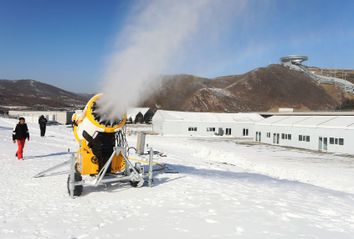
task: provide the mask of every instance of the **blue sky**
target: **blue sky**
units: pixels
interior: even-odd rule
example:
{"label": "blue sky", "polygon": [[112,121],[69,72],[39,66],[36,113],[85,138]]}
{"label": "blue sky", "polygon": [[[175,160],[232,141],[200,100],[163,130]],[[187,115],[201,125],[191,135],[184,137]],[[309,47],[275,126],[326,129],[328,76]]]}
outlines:
{"label": "blue sky", "polygon": [[[104,70],[106,58],[112,51],[117,33],[127,24],[127,19],[134,16],[134,6],[142,0],[115,1],[111,0],[98,1],[90,0],[61,1],[39,0],[0,0],[0,79],[34,79],[61,87],[68,90],[79,92],[92,92],[96,91]],[[281,56],[292,54],[303,54],[309,56],[308,65],[333,68],[354,68],[354,1],[348,0],[337,1],[293,0],[254,0],[248,2],[242,13],[232,18],[232,26],[218,36],[218,43],[212,47],[194,42],[197,46],[190,46],[189,55],[183,63],[163,73],[186,73],[209,77],[243,73],[258,67],[277,62]]]}

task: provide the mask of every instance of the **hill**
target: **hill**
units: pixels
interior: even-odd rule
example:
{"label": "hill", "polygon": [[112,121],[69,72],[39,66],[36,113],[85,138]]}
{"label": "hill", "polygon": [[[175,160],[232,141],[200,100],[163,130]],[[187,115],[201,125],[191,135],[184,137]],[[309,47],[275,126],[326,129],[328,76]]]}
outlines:
{"label": "hill", "polygon": [[195,111],[229,112],[250,111],[271,111],[276,110],[281,107],[291,107],[300,110],[315,110],[319,111],[334,110],[339,106],[344,98],[339,89],[332,88],[329,90],[322,86],[317,84],[307,76],[301,72],[295,71],[281,65],[274,64],[263,68],[256,69],[242,75],[237,75],[220,77],[213,79],[202,78],[189,75],[166,76],[161,81],[159,90],[155,94],[145,101],[143,105],[151,107],[155,107],[170,110]]}
{"label": "hill", "polygon": [[[258,68],[241,75],[224,76],[211,79],[190,75],[171,75],[161,77],[154,94],[148,96],[140,106],[158,109],[187,111],[234,112],[265,111],[275,111],[282,107],[289,107],[299,111],[332,111],[338,109],[352,109],[354,105],[354,95],[345,93],[334,85],[319,85],[302,72],[293,70],[278,64],[274,64],[266,67]],[[92,95],[86,94],[76,94],[47,84],[32,80],[0,80],[0,110],[4,111],[10,108],[22,108],[36,110],[56,110],[75,109],[83,107]]]}
{"label": "hill", "polygon": [[29,109],[36,110],[60,110],[71,109],[81,107],[86,103],[87,99],[85,96],[76,94],[59,88],[48,84],[43,83],[33,80],[0,80],[0,107],[4,109],[15,108]]}

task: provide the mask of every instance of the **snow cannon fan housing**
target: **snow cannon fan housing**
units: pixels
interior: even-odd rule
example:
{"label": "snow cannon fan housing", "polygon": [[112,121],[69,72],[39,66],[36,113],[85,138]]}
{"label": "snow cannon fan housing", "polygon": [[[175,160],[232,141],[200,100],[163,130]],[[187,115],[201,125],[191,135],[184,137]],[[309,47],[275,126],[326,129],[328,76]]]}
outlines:
{"label": "snow cannon fan housing", "polygon": [[75,115],[72,117],[76,117],[75,121],[78,128],[78,138],[83,141],[84,137],[84,130],[89,136],[93,137],[96,132],[114,133],[121,129],[125,125],[126,119],[126,115],[122,115],[121,119],[117,118],[113,120],[106,117],[104,114],[100,113],[99,107],[97,103],[100,98],[101,98],[102,94],[97,94],[90,99],[87,104],[81,116]]}
{"label": "snow cannon fan housing", "polygon": [[[74,129],[74,135],[80,146],[77,159],[77,170],[82,174],[97,174],[112,153],[115,141],[115,134],[124,127],[126,120],[126,115],[124,115],[120,118],[111,119],[100,112],[99,104],[97,103],[102,96],[102,94],[97,94],[90,99],[81,114],[74,114],[72,118]],[[117,155],[112,161],[110,172],[114,173],[122,171],[125,169],[125,162],[122,155]]]}

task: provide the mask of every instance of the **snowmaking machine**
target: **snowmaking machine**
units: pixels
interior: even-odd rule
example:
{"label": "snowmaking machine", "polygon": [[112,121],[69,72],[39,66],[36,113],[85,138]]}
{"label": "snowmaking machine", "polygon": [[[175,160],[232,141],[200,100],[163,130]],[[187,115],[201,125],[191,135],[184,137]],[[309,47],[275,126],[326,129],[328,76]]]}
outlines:
{"label": "snowmaking machine", "polygon": [[97,186],[103,184],[124,181],[129,181],[132,186],[136,187],[140,187],[144,184],[143,169],[139,163],[133,164],[128,158],[127,154],[128,148],[124,129],[126,120],[126,115],[114,118],[110,118],[105,114],[101,112],[98,102],[103,94],[97,94],[90,99],[81,114],[74,114],[72,118],[74,136],[79,146],[78,152],[74,155],[75,159],[71,162],[71,168],[67,183],[68,191],[71,196],[78,196],[82,194],[83,186],[87,185],[82,179],[82,175],[89,175],[96,178],[89,185]]}
{"label": "snowmaking machine", "polygon": [[[97,94],[90,99],[82,112],[74,114],[72,118],[73,133],[79,147],[77,151],[71,154],[71,159],[41,172],[34,176],[35,178],[44,177],[69,173],[67,181],[67,186],[68,192],[71,197],[81,196],[84,187],[106,185],[120,182],[125,183],[129,183],[134,187],[141,187],[146,180],[149,186],[152,186],[153,168],[153,151],[150,147],[149,160],[142,163],[147,163],[148,168],[145,170],[140,159],[134,165],[129,157],[129,149],[126,138],[125,129],[126,115],[112,117],[103,111],[100,106],[99,101],[103,94]],[[67,165],[70,164],[70,170],[62,171],[58,172],[57,169]]]}

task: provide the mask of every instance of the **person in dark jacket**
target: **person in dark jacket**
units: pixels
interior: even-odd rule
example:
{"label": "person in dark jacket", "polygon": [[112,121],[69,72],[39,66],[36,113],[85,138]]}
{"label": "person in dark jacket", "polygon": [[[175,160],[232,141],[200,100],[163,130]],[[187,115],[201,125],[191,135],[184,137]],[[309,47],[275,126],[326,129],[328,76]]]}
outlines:
{"label": "person in dark jacket", "polygon": [[41,137],[44,137],[45,135],[46,129],[47,119],[43,116],[45,115],[41,115],[38,120],[39,125],[40,127],[40,131]]}
{"label": "person in dark jacket", "polygon": [[13,131],[13,141],[15,144],[17,140],[18,149],[16,153],[18,160],[23,160],[23,151],[25,144],[26,137],[27,138],[29,142],[30,137],[27,125],[25,122],[25,118],[21,117],[19,118],[19,122],[15,127]]}

